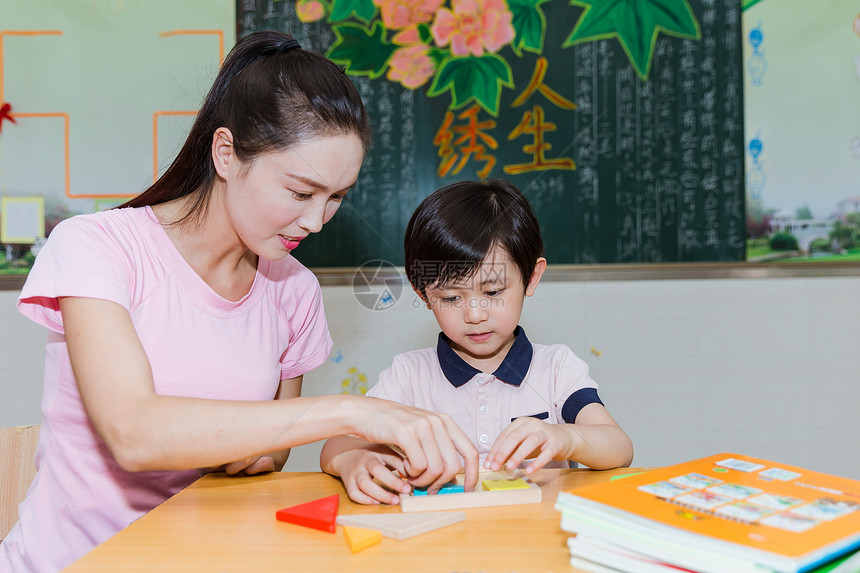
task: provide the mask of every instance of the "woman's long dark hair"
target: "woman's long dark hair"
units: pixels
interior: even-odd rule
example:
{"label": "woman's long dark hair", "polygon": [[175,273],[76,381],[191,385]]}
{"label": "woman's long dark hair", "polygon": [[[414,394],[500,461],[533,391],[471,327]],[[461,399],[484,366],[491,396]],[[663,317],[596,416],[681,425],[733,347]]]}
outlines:
{"label": "woman's long dark hair", "polygon": [[188,195],[195,195],[186,212],[176,223],[197,219],[206,210],[216,174],[211,155],[212,138],[216,129],[224,127],[232,131],[234,151],[239,159],[249,163],[262,153],[283,150],[314,137],[354,133],[360,137],[366,152],[370,144],[371,135],[366,111],[355,87],[340,68],[322,55],[301,49],[289,35],[273,31],[260,31],[241,38],[229,53],[199,111],[186,140],[173,162],[158,180],[142,193],[119,207],[139,207],[164,203]]}

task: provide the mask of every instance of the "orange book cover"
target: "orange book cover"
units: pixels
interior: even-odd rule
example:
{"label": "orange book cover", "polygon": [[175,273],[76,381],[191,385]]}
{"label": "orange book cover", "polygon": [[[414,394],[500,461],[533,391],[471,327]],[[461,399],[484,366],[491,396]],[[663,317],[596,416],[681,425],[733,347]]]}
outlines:
{"label": "orange book cover", "polygon": [[[860,545],[860,481],[836,476],[738,454],[722,453],[600,484],[578,488],[565,493],[684,531],[732,543],[745,548],[778,555],[802,565],[801,570]],[[558,507],[564,512],[565,503],[560,500]],[[620,514],[615,511],[616,525]],[[580,506],[587,513],[588,508]]]}

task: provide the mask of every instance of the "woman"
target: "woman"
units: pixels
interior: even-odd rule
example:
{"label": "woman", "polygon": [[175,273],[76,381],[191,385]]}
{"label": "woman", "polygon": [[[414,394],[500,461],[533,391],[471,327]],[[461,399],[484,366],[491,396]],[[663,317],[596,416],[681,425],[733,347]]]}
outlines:
{"label": "woman", "polygon": [[340,69],[322,56],[302,50],[294,38],[275,32],[259,32],[240,39],[225,61],[181,151],[165,174],[145,192],[116,210],[70,218],[56,227],[33,267],[18,302],[20,312],[49,329],[36,478],[19,510],[20,520],[0,546],[0,570],[57,571],[196,479],[203,467],[248,474],[281,469],[292,446],[342,434],[355,434],[369,441],[394,444],[404,452],[403,469],[414,485],[438,487],[460,470],[462,454],[472,484],[477,478],[477,451],[450,418],[380,400],[350,396],[299,397],[303,374],[324,362],[331,348],[318,281],[289,253],[333,216],[358,174],[370,138],[366,113],[355,88]]}

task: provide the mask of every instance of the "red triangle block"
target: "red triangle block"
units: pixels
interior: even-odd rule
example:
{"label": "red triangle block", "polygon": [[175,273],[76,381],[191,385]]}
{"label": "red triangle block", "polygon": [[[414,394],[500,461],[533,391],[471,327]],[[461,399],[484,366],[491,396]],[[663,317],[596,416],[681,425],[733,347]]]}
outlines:
{"label": "red triangle block", "polygon": [[336,531],[336,521],[339,502],[339,495],[335,494],[330,496],[279,510],[275,513],[278,520],[332,533]]}

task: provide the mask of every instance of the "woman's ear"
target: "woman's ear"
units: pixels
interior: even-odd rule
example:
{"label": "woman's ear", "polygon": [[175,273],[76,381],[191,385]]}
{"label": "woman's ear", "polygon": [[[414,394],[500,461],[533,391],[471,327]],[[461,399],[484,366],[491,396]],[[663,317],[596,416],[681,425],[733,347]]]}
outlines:
{"label": "woman's ear", "polygon": [[531,296],[535,293],[536,289],[547,266],[547,260],[543,257],[539,257],[537,260],[528,285],[526,285],[525,294],[527,296]]}
{"label": "woman's ear", "polygon": [[229,172],[230,163],[235,157],[233,145],[233,136],[229,129],[224,127],[220,127],[214,131],[211,149],[212,158],[216,172],[222,179],[226,179]]}

